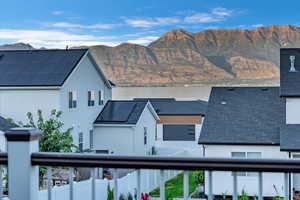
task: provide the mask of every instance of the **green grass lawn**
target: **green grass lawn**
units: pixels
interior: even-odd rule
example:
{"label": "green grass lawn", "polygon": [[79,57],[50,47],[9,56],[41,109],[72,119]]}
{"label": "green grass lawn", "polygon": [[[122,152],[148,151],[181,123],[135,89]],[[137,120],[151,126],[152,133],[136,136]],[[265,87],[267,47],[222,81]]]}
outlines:
{"label": "green grass lawn", "polygon": [[[165,199],[167,200],[171,200],[174,198],[183,198],[183,173],[180,174],[166,182],[165,187]],[[197,186],[195,182],[194,172],[189,172],[189,194],[190,194],[195,191],[195,190]],[[157,188],[156,189],[151,192],[150,191],[150,196],[155,197],[159,197],[160,195],[160,190],[161,189]]]}

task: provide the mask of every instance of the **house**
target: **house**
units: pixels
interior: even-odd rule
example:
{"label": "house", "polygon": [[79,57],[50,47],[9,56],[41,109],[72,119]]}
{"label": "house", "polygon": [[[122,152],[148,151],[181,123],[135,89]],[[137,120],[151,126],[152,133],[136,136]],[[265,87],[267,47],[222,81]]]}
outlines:
{"label": "house", "polygon": [[115,101],[109,100],[94,122],[94,145],[93,149],[98,153],[121,155],[152,155],[154,152],[154,148],[156,129],[156,122],[159,118],[150,102],[142,101],[144,102],[128,101]]}
{"label": "house", "polygon": [[[216,87],[212,89],[208,105],[206,116],[199,139],[199,144],[203,146],[205,157],[261,158],[285,158],[296,159],[300,158],[299,150],[300,136],[300,49],[281,49],[280,54],[280,87]],[[263,195],[266,197],[271,197],[283,195],[284,178],[284,174],[267,173],[263,173]],[[216,196],[224,194],[231,195],[233,191],[232,176],[232,172],[213,172],[213,192]],[[239,195],[243,190],[253,197],[258,194],[257,183],[259,174],[251,172],[238,172],[238,189]],[[300,192],[300,174],[291,174],[289,177],[290,190],[291,196]],[[207,175],[205,180],[208,181]]]}
{"label": "house", "polygon": [[202,122],[206,113],[207,103],[208,102],[200,100],[186,101],[178,101],[174,98],[135,98],[134,101],[150,101],[154,108],[160,119],[157,122],[157,126],[156,145],[159,147],[179,148],[187,150],[198,155],[202,152],[199,148],[198,141],[202,125]]}
{"label": "house", "polygon": [[22,50],[0,51],[0,115],[6,118],[11,118],[18,122],[27,123],[26,112],[31,112],[35,115],[38,109],[42,110],[45,118],[49,117],[50,111],[54,109],[59,110],[63,112],[62,120],[65,128],[73,128],[72,133],[75,144],[79,145],[81,150],[90,148],[90,141],[93,136],[93,123],[99,112],[104,106],[105,102],[111,99],[112,93],[112,84],[105,76],[87,49],[68,49],[64,50]]}

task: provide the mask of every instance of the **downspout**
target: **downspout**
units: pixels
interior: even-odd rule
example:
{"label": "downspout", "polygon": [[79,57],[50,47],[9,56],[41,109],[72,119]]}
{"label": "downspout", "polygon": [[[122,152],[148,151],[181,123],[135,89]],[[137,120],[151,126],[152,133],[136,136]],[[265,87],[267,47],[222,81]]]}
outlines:
{"label": "downspout", "polygon": [[[205,157],[205,148],[206,148],[204,144],[202,144],[203,152],[203,157]],[[203,186],[205,187],[203,189],[205,195],[206,190],[205,192],[205,190],[206,186],[205,188],[206,182],[205,180]],[[205,171],[203,172],[204,176],[204,181],[205,179]]]}
{"label": "downspout", "polygon": [[[291,200],[291,173],[289,173],[289,199]],[[288,152],[289,157],[291,160],[291,152]]]}

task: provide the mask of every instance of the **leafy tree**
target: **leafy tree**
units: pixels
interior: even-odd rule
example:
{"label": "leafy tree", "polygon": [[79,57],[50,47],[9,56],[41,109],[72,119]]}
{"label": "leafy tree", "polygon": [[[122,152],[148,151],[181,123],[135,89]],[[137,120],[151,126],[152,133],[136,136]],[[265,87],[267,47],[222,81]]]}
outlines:
{"label": "leafy tree", "polygon": [[28,127],[32,127],[40,129],[42,133],[39,144],[40,146],[40,151],[43,152],[73,152],[78,150],[77,146],[73,144],[73,139],[71,134],[72,128],[69,128],[65,130],[63,130],[64,123],[61,121],[62,111],[52,110],[49,119],[45,120],[43,117],[42,111],[38,109],[37,114],[37,120],[35,123],[33,116],[34,115],[30,112],[27,113],[27,117],[29,122],[24,126]]}

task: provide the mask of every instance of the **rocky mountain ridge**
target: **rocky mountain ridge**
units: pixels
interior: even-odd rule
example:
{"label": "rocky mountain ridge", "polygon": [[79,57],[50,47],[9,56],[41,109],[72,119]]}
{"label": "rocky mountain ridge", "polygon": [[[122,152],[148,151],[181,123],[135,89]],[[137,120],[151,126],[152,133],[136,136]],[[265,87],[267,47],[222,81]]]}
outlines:
{"label": "rocky mountain ridge", "polygon": [[115,47],[102,46],[88,46],[97,61],[111,80],[119,86],[167,86],[190,85],[215,84],[219,85],[228,84],[278,84],[279,70],[279,48],[300,47],[300,28],[296,26],[286,25],[270,25],[272,26],[262,27],[255,29],[230,29],[206,30],[196,33],[192,33],[182,30],[173,30],[164,34],[157,40],[146,46],[127,43],[121,44]]}

